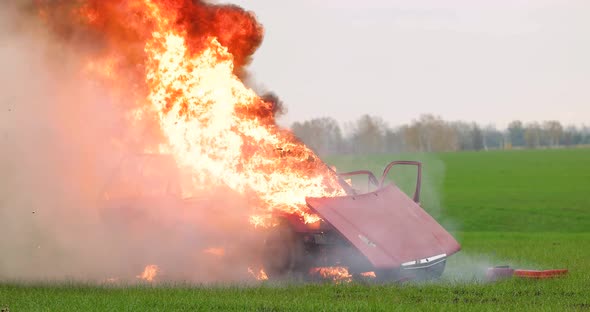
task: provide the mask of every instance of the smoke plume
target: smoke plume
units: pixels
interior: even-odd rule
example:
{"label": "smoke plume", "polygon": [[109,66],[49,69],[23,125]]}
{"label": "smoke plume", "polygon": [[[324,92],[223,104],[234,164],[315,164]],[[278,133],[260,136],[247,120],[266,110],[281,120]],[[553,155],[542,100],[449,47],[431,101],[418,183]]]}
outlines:
{"label": "smoke plume", "polygon": [[[134,173],[142,160],[132,161],[151,146],[156,147],[162,140],[155,119],[146,114],[143,118],[133,118],[145,97],[141,38],[128,24],[140,22],[143,18],[138,10],[137,20],[117,18],[118,1],[87,1],[84,7],[77,1],[4,2],[0,4],[0,169],[0,248],[0,280],[72,279],[97,281],[110,280],[135,281],[146,265],[155,264],[161,269],[157,278],[203,282],[244,280],[249,278],[248,266],[255,262],[257,235],[248,224],[249,203],[231,190],[217,188],[200,197],[197,193],[189,204],[171,200],[151,204],[150,209],[126,209],[104,201],[104,192],[121,171]],[[227,10],[226,14],[211,15],[212,11],[226,9],[188,0],[169,2],[185,12],[177,22],[194,34],[189,38],[202,38],[204,32],[214,34],[235,56],[236,71],[241,71],[262,39],[261,27],[252,19],[247,19],[246,24],[231,24],[233,14],[250,14],[242,10]],[[92,23],[72,23],[71,11],[86,9]],[[91,63],[92,57],[111,54],[111,63]],[[127,85],[113,84],[108,75],[126,76]],[[174,176],[173,169],[163,169],[162,176]],[[216,34],[220,25],[233,31]],[[189,45],[196,50],[201,43],[196,39]],[[149,189],[148,180],[136,187]],[[110,12],[113,16],[102,16],[99,12]]]}

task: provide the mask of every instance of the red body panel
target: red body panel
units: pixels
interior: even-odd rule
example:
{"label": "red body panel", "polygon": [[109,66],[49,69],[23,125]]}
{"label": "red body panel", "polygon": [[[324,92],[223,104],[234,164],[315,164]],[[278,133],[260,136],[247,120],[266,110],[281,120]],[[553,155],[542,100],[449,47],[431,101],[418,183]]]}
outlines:
{"label": "red body panel", "polygon": [[522,278],[539,279],[543,279],[559,277],[566,275],[568,273],[568,269],[537,270],[518,269],[514,269],[507,266],[497,267],[488,268],[487,275],[488,280],[494,281],[498,280],[502,278],[508,278],[514,276]]}
{"label": "red body panel", "polygon": [[442,254],[451,255],[460,250],[460,246],[450,234],[416,203],[394,185],[388,185],[377,191],[361,195],[324,198],[306,198],[307,204],[329,223],[367,257],[373,266],[377,268],[393,268],[398,267],[403,263]]}
{"label": "red body panel", "polygon": [[514,270],[514,275],[519,277],[537,279],[541,279],[559,277],[567,274],[569,270],[565,269],[542,270],[531,270],[518,269]]}

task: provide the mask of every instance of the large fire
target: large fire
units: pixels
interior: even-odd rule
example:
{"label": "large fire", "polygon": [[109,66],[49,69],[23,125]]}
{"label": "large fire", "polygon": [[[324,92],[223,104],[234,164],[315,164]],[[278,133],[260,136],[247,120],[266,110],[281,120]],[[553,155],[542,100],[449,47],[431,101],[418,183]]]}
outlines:
{"label": "large fire", "polygon": [[41,4],[41,16],[60,33],[68,34],[80,28],[93,34],[102,45],[99,52],[92,54],[85,69],[96,77],[107,80],[114,88],[133,89],[136,104],[129,111],[131,121],[156,119],[161,137],[156,148],[150,145],[149,150],[173,155],[179,167],[190,174],[191,183],[189,192],[223,185],[249,197],[256,209],[249,220],[255,225],[270,226],[270,215],[275,211],[297,214],[307,222],[313,222],[319,219],[305,207],[305,196],[335,196],[343,193],[336,177],[310,149],[296,139],[290,132],[280,129],[275,122],[275,103],[264,100],[251,89],[245,86],[240,78],[252,54],[262,42],[263,30],[252,14],[232,5],[213,5],[193,0],[122,0],[53,1],[44,0]]}

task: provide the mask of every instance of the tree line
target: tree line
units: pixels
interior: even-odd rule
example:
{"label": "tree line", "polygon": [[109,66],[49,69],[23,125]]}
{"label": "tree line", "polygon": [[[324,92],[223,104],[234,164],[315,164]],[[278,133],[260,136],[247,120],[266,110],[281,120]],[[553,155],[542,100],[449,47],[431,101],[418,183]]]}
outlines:
{"label": "tree line", "polygon": [[302,122],[296,122],[292,124],[291,128],[295,135],[320,155],[413,152],[440,152],[466,150],[513,149],[514,148],[554,148],[590,144],[590,127],[564,126],[558,121],[554,120],[539,122],[524,123],[518,120],[513,121],[504,129],[499,129],[492,125],[482,126],[474,122],[454,121],[446,121],[439,117],[429,114],[425,114],[408,124],[396,127],[391,127],[380,117],[367,115],[361,116],[358,120],[344,125],[345,132],[334,118],[317,118]]}

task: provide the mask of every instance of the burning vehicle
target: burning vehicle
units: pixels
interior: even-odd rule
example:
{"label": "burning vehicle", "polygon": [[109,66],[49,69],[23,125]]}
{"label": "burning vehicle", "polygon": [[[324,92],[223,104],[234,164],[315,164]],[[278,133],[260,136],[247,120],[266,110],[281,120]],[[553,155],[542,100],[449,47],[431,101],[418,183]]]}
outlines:
{"label": "burning vehicle", "polygon": [[[264,30],[253,13],[234,5],[217,4],[196,0],[104,0],[60,1],[39,0],[38,15],[58,41],[77,52],[80,79],[96,82],[105,90],[104,94],[117,108],[113,124],[117,131],[106,141],[123,153],[132,146],[132,152],[170,156],[160,164],[173,169],[157,169],[159,165],[145,165],[143,160],[131,161],[127,168],[138,166],[149,173],[144,182],[155,185],[155,194],[122,193],[130,189],[114,186],[106,195],[108,208],[102,212],[111,220],[122,220],[118,226],[137,234],[129,240],[164,239],[160,233],[177,226],[177,220],[184,220],[189,238],[191,227],[211,228],[211,233],[218,233],[226,219],[243,218],[255,228],[268,233],[261,252],[265,269],[272,278],[304,273],[317,266],[345,266],[355,274],[370,271],[382,279],[399,279],[405,276],[436,277],[442,273],[447,257],[459,250],[459,244],[419,205],[421,164],[413,162],[392,162],[380,180],[367,171],[338,174],[323,163],[315,153],[289,131],[278,126],[276,120],[277,100],[261,96],[244,82],[246,67],[263,40]],[[395,165],[412,165],[417,167],[418,182],[412,199],[385,178],[390,170]],[[352,188],[343,178],[360,174],[366,175],[375,189],[362,193]],[[229,190],[225,198],[206,199],[196,196],[221,189]],[[242,208],[224,200],[236,194],[247,199],[247,205]],[[147,251],[146,258],[163,267],[167,257]],[[174,236],[163,244],[174,252]],[[181,192],[176,187],[178,179],[186,182]],[[215,208],[220,212],[203,216],[210,208]],[[172,206],[181,208],[175,210],[166,209]]]}
{"label": "burning vehicle", "polygon": [[[344,266],[353,277],[371,271],[379,281],[395,281],[409,279],[425,280],[437,278],[443,273],[447,257],[459,251],[460,247],[456,240],[424,210],[420,206],[420,198],[422,167],[421,162],[409,161],[393,161],[387,165],[381,178],[377,179],[371,171],[363,170],[339,174],[342,186],[346,189],[347,195],[334,197],[306,198],[306,204],[322,218],[314,223],[306,223],[303,219],[291,214],[276,215],[278,226],[270,231],[265,242],[264,266],[268,275],[272,277],[299,274],[307,275],[314,267]],[[399,165],[408,165],[417,167],[417,176],[415,189],[412,200],[393,183],[387,183],[387,177],[391,168]],[[367,175],[369,183],[375,190],[361,193],[351,187],[343,178],[357,175]]]}
{"label": "burning vehicle", "polygon": [[[409,279],[425,280],[437,278],[443,273],[447,257],[457,252],[461,246],[433,218],[420,207],[422,164],[414,161],[393,161],[385,169],[381,178],[377,179],[372,172],[365,170],[336,174],[347,195],[332,197],[306,197],[307,206],[321,218],[308,224],[299,214],[280,212],[272,213],[273,224],[268,228],[260,254],[263,264],[264,274],[272,279],[299,277],[307,279],[319,267],[343,267],[353,277],[371,271],[379,281],[395,281]],[[193,222],[199,217],[204,218],[203,209],[211,209],[232,203],[220,203],[218,199],[183,197],[181,190],[181,176],[171,156],[143,154],[125,158],[101,192],[106,204],[102,216],[115,222],[119,221],[127,234],[130,226],[141,223],[138,229],[149,229],[137,234],[153,244],[162,233],[174,233],[166,224],[179,225],[162,219],[167,214],[156,211],[161,208],[180,207],[174,211],[185,215],[181,218]],[[417,175],[413,198],[409,197],[393,183],[388,183],[388,173],[395,165],[415,166]],[[227,220],[231,215],[227,214],[220,218],[208,218],[197,224],[210,227],[202,233],[222,233],[222,227],[216,220]],[[354,189],[346,179],[358,175],[367,175],[369,191],[364,192]],[[146,254],[144,258],[156,263],[165,263],[167,255]],[[148,226],[140,221],[152,219]],[[217,208],[216,213],[224,211]],[[208,241],[215,240],[209,236]]]}

